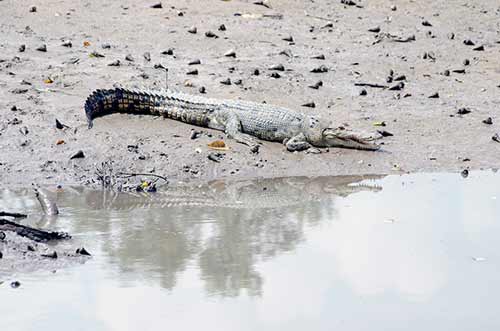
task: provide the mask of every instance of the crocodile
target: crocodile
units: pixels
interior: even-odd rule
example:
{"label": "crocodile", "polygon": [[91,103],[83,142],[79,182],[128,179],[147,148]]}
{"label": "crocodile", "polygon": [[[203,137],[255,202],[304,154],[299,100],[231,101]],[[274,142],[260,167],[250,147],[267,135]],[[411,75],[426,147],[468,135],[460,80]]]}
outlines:
{"label": "crocodile", "polygon": [[302,151],[314,146],[319,148],[338,147],[372,151],[378,150],[380,146],[372,142],[372,139],[348,131],[341,127],[335,127],[328,121],[319,117],[308,115],[285,108],[267,104],[238,100],[219,100],[177,92],[170,90],[160,93],[151,93],[117,88],[113,89],[97,89],[86,99],[85,108],[89,129],[92,128],[94,118],[113,113],[149,114],[157,115],[194,125],[224,131],[227,137],[254,148],[258,146],[258,139],[268,141],[283,143],[289,151]]}

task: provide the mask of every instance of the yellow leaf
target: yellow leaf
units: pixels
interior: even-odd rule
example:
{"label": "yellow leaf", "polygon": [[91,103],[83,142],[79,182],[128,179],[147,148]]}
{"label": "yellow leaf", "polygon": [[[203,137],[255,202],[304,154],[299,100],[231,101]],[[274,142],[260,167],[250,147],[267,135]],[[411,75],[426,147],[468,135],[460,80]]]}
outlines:
{"label": "yellow leaf", "polygon": [[46,79],[45,78],[44,83],[48,84],[52,84],[54,82],[50,77]]}
{"label": "yellow leaf", "polygon": [[227,150],[229,149],[224,142],[225,141],[220,140],[216,140],[208,144],[208,147],[215,150]]}

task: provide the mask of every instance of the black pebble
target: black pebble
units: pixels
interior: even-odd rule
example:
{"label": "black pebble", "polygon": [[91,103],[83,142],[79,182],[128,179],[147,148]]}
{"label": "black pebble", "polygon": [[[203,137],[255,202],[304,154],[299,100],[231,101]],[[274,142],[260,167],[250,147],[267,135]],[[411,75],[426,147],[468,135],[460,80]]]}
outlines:
{"label": "black pebble", "polygon": [[21,45],[20,45],[18,49],[20,53],[21,52],[24,52],[26,50],[26,46],[23,44]]}
{"label": "black pebble", "polygon": [[192,70],[191,70],[186,73],[188,75],[198,75],[198,70],[196,69]]}
{"label": "black pebble", "polygon": [[304,107],[315,108],[315,106],[316,106],[314,102],[309,102],[301,105]]}
{"label": "black pebble", "polygon": [[161,53],[163,55],[173,55],[173,50],[174,49],[170,48],[166,50]]}
{"label": "black pebble", "polygon": [[472,112],[471,111],[469,108],[464,107],[459,109],[458,108],[457,114],[462,115],[468,114]]}
{"label": "black pebble", "polygon": [[367,94],[367,93],[366,89],[362,89],[359,94],[361,96],[366,96]]}
{"label": "black pebble", "polygon": [[57,253],[55,250],[53,253],[49,254],[43,254],[40,256],[49,258],[53,259],[57,259],[58,257]]}
{"label": "black pebble", "polygon": [[492,118],[490,117],[486,118],[486,119],[481,122],[488,125],[489,125],[493,124]]}
{"label": "black pebble", "polygon": [[221,24],[218,29],[220,31],[226,31],[226,26],[223,24]]}
{"label": "black pebble", "polygon": [[231,81],[230,78],[228,78],[222,81],[220,81],[221,84],[226,85],[231,85]]}
{"label": "black pebble", "polygon": [[259,69],[255,69],[253,72],[253,75],[257,76],[261,74],[260,73]]}
{"label": "black pebble", "polygon": [[463,41],[464,44],[470,46],[474,46],[475,44],[474,42],[469,39],[467,39]]}
{"label": "black pebble", "polygon": [[76,251],[76,255],[77,254],[88,256],[92,256],[91,255],[83,246],[82,248],[78,248]]}
{"label": "black pebble", "polygon": [[162,3],[160,2],[155,4],[154,4],[150,6],[151,8],[160,9],[162,8]]}
{"label": "black pebble", "polygon": [[204,94],[206,93],[206,88],[203,86],[202,85],[199,89],[199,93]]}
{"label": "black pebble", "polygon": [[83,152],[83,151],[80,150],[78,151],[70,157],[70,161],[72,159],[80,158],[84,158],[85,156]]}
{"label": "black pebble", "polygon": [[47,46],[44,44],[36,48],[37,51],[43,52],[47,52]]}
{"label": "black pebble", "polygon": [[484,51],[485,49],[483,45],[473,48],[474,51]]}
{"label": "black pebble", "polygon": [[66,126],[61,123],[58,119],[55,120],[56,126],[56,128],[59,129],[64,129]]}
{"label": "black pebble", "polygon": [[322,65],[321,66],[314,68],[310,71],[313,73],[323,73],[328,72],[328,68],[326,66]]}
{"label": "black pebble", "polygon": [[436,92],[432,94],[427,98],[439,98],[440,97],[438,92]]}

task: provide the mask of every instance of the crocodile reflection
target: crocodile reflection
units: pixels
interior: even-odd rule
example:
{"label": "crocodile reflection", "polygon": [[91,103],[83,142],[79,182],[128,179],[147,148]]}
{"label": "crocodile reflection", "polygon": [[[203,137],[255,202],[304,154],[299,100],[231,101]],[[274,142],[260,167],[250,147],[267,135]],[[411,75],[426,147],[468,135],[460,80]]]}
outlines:
{"label": "crocodile reflection", "polygon": [[[334,199],[362,191],[378,191],[382,188],[365,182],[376,177],[366,177],[352,177],[282,178],[227,182],[219,181],[200,186],[188,186],[168,187],[164,191],[153,194],[98,192],[81,190],[80,194],[84,198],[86,206],[95,209],[99,214],[108,213],[111,222],[95,221],[87,222],[85,231],[78,230],[79,223],[74,224],[76,232],[87,232],[90,227],[101,234],[103,249],[123,272],[148,273],[147,278],[157,279],[164,288],[173,290],[180,274],[192,265],[199,266],[207,293],[211,295],[236,296],[245,290],[249,295],[260,296],[263,280],[255,268],[256,263],[271,258],[277,254],[294,250],[304,239],[304,226],[315,226],[321,220],[335,218]],[[60,199],[62,203],[71,203],[63,200],[69,196],[64,194]]]}

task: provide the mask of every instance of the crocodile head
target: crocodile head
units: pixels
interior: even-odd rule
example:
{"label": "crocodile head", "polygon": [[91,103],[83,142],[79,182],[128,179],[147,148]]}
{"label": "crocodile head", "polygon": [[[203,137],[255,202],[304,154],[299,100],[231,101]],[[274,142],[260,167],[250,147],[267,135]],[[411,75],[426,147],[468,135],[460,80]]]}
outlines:
{"label": "crocodile head", "polygon": [[373,143],[371,139],[363,137],[361,135],[350,132],[340,128],[334,128],[328,123],[318,118],[313,117],[309,117],[307,123],[304,134],[308,142],[315,147],[337,147],[373,151],[378,150],[380,146]]}

